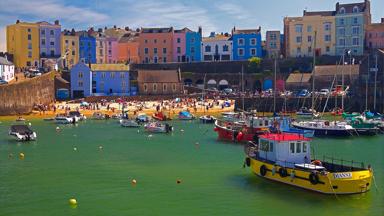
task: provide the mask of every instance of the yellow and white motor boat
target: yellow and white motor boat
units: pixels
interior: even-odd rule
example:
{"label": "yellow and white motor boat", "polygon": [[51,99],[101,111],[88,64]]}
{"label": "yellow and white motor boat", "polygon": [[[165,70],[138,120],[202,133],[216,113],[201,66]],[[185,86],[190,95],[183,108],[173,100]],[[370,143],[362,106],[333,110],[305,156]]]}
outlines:
{"label": "yellow and white motor boat", "polygon": [[363,163],[359,163],[352,161],[339,160],[332,158],[324,157],[322,161],[315,159],[311,159],[310,150],[310,145],[311,139],[305,137],[299,134],[278,133],[274,134],[259,135],[258,143],[250,142],[245,148],[246,157],[245,164],[257,175],[267,179],[310,190],[326,194],[352,194],[368,192],[370,188],[373,172],[370,166],[365,167]]}

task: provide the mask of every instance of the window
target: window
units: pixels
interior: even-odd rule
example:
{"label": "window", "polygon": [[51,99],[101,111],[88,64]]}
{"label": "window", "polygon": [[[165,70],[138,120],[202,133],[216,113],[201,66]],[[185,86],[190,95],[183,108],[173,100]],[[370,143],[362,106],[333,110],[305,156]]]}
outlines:
{"label": "window", "polygon": [[115,78],[115,72],[110,72],[110,78]]}
{"label": "window", "polygon": [[83,78],[83,73],[81,72],[78,73],[78,78]]}
{"label": "window", "polygon": [[254,38],[253,37],[250,41],[250,45],[255,46],[256,44],[256,39]]}
{"label": "window", "polygon": [[26,30],[29,32],[31,32],[31,29],[29,28]]}
{"label": "window", "polygon": [[327,22],[325,23],[324,24],[324,31],[330,31],[331,29],[331,23]]}
{"label": "window", "polygon": [[158,59],[155,55],[154,59],[154,63],[158,63]]}
{"label": "window", "polygon": [[331,35],[325,35],[325,40],[326,42],[330,42],[331,40]]}
{"label": "window", "polygon": [[291,154],[295,153],[295,144],[296,143],[292,142],[290,144],[290,152]]}
{"label": "window", "polygon": [[344,36],[345,34],[345,28],[339,28],[338,31],[339,35]]}
{"label": "window", "polygon": [[153,84],[153,91],[156,92],[157,90],[157,84]]}
{"label": "window", "polygon": [[31,40],[31,36],[32,35],[28,34],[28,40]]}
{"label": "window", "polygon": [[124,72],[120,72],[120,78],[125,78],[125,73]]}
{"label": "window", "polygon": [[240,38],[239,40],[238,38],[238,45],[244,45],[244,39]]}
{"label": "window", "polygon": [[163,92],[166,92],[167,90],[167,84],[163,84]]}
{"label": "window", "polygon": [[28,57],[31,58],[32,58],[32,51],[28,51]]}
{"label": "window", "polygon": [[50,45],[53,46],[55,45],[54,41],[50,41]]}
{"label": "window", "polygon": [[163,43],[166,43],[166,40],[163,40]]}
{"label": "window", "polygon": [[301,144],[303,145],[302,150],[303,153],[306,153],[307,151],[307,144],[308,143],[304,142]]}
{"label": "window", "polygon": [[92,76],[95,77],[96,77],[96,72],[92,72]]}
{"label": "window", "polygon": [[311,53],[312,51],[312,47],[308,47],[308,53]]}
{"label": "window", "polygon": [[359,7],[358,6],[354,6],[353,9],[353,13],[359,13]]}
{"label": "window", "polygon": [[312,26],[307,26],[307,32],[312,32]]}
{"label": "window", "polygon": [[303,42],[302,41],[302,37],[301,36],[297,36],[296,38],[296,42],[299,43]]}
{"label": "window", "polygon": [[344,7],[342,7],[341,9],[340,7],[339,13],[341,14],[345,14],[346,11]]}
{"label": "window", "polygon": [[342,25],[345,25],[345,21],[342,17],[339,22],[341,26]]}
{"label": "window", "polygon": [[163,54],[166,54],[167,52],[167,48],[163,48]]}
{"label": "window", "polygon": [[330,52],[330,47],[328,46],[326,46],[326,52]]}
{"label": "window", "polygon": [[276,34],[272,33],[274,34],[270,34],[270,40],[276,40]]}
{"label": "window", "polygon": [[83,81],[78,81],[78,87],[83,87]]}
{"label": "window", "polygon": [[72,52],[73,57],[74,55],[75,57],[75,53],[76,54],[74,50]]}
{"label": "window", "polygon": [[359,46],[359,38],[357,37],[353,37],[352,40],[352,45],[355,46]]}
{"label": "window", "polygon": [[228,45],[223,45],[223,52],[228,52],[229,50],[229,49]]}
{"label": "window", "polygon": [[179,38],[177,38],[177,43],[181,43],[181,39]]}
{"label": "window", "polygon": [[191,43],[195,43],[195,38],[191,38]]}
{"label": "window", "polygon": [[72,41],[72,46],[75,46],[75,41]]}
{"label": "window", "polygon": [[165,57],[163,57],[163,62],[166,63],[167,62],[167,58]]}
{"label": "window", "polygon": [[121,84],[122,87],[125,87],[126,86],[126,82],[124,81],[122,81]]}
{"label": "window", "polygon": [[341,46],[345,46],[345,39],[343,38],[339,38],[339,45]]}
{"label": "window", "polygon": [[177,90],[175,82],[172,86],[172,90],[175,92]]}
{"label": "window", "polygon": [[254,49],[251,49],[251,56],[256,56],[256,49],[252,48]]}
{"label": "window", "polygon": [[260,150],[266,152],[270,151],[269,150],[269,141],[263,140],[261,140],[260,143]]}
{"label": "window", "polygon": [[100,87],[100,91],[103,92],[104,92],[104,83],[105,82],[101,81],[99,87]]}
{"label": "window", "polygon": [[359,33],[359,26],[355,26],[353,27],[352,28],[352,34],[354,35],[358,35]]}
{"label": "window", "polygon": [[308,36],[307,40],[308,38],[308,42],[312,42],[312,36]]}
{"label": "window", "polygon": [[353,24],[358,24],[358,19],[359,18],[355,17],[353,19]]}
{"label": "window", "polygon": [[148,48],[144,48],[144,53],[147,54],[148,54]]}
{"label": "window", "polygon": [[103,54],[103,50],[101,49],[99,49],[99,55],[102,56]]}
{"label": "window", "polygon": [[181,61],[181,57],[179,56],[177,56],[177,62],[180,62]]}
{"label": "window", "polygon": [[181,52],[181,47],[177,47],[177,53],[180,54]]}
{"label": "window", "polygon": [[144,84],[144,91],[147,92],[148,91],[148,87],[147,84]]}
{"label": "window", "polygon": [[301,142],[297,142],[296,145],[296,153],[301,153]]}
{"label": "window", "polygon": [[297,54],[301,54],[301,48],[299,47],[297,47]]}
{"label": "window", "polygon": [[191,53],[195,53],[195,47],[191,47],[190,50]]}
{"label": "window", "polygon": [[50,35],[53,36],[54,34],[54,30],[50,30]]}
{"label": "window", "polygon": [[41,31],[41,35],[45,35],[45,30],[43,28]]}
{"label": "window", "polygon": [[106,76],[106,72],[102,72],[101,74],[101,78],[105,78]]}
{"label": "window", "polygon": [[67,40],[65,40],[65,44],[68,44],[69,41]]}
{"label": "window", "polygon": [[28,49],[32,49],[32,43],[28,43]]}
{"label": "window", "polygon": [[145,57],[145,63],[149,63],[149,58],[147,57]]}
{"label": "window", "polygon": [[303,25],[295,25],[295,29],[296,33],[302,33],[302,29]]}
{"label": "window", "polygon": [[205,52],[211,52],[211,46],[207,45],[206,47],[205,45]]}
{"label": "window", "polygon": [[156,48],[155,47],[153,51],[155,55],[156,54],[158,53],[158,49]]}
{"label": "window", "polygon": [[49,51],[51,52],[50,53],[51,57],[55,56],[55,50],[53,49]]}
{"label": "window", "polygon": [[41,56],[44,57],[46,56],[46,52],[44,51],[42,51]]}
{"label": "window", "polygon": [[244,49],[243,48],[239,48],[238,51],[238,55],[240,56],[244,56]]}

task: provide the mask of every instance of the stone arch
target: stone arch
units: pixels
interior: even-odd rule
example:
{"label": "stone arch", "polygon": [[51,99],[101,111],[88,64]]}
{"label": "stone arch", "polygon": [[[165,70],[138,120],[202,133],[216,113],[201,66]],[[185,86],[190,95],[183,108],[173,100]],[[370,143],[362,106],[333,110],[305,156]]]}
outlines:
{"label": "stone arch", "polygon": [[229,82],[227,80],[223,79],[221,81],[220,79],[218,86],[219,84],[219,89],[221,90],[229,87]]}
{"label": "stone arch", "polygon": [[212,79],[210,79],[211,80],[208,80],[207,85],[208,89],[210,87],[217,87],[217,83],[216,80]]}
{"label": "stone arch", "polygon": [[204,88],[204,83],[203,79],[198,79],[195,83],[198,88]]}

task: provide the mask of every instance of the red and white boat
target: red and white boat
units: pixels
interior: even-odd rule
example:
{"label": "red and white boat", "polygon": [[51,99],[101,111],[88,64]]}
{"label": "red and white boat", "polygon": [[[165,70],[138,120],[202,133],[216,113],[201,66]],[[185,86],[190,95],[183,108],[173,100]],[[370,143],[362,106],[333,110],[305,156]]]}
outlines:
{"label": "red and white boat", "polygon": [[270,126],[273,124],[273,120],[267,117],[257,117],[251,116],[246,118],[245,122],[233,122],[216,120],[214,130],[218,133],[218,137],[220,140],[224,140],[236,142],[245,142],[257,140],[259,135],[269,131]]}

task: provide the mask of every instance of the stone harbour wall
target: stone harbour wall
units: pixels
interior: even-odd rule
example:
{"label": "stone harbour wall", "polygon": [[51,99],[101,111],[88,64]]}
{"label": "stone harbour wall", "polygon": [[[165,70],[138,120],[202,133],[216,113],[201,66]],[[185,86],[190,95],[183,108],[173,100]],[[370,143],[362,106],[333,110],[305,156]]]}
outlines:
{"label": "stone harbour wall", "polygon": [[54,72],[50,72],[39,77],[29,79],[16,83],[5,85],[0,86],[0,115],[11,115],[26,114],[31,113],[34,105],[39,104],[49,104],[53,102],[55,98],[54,81]]}

